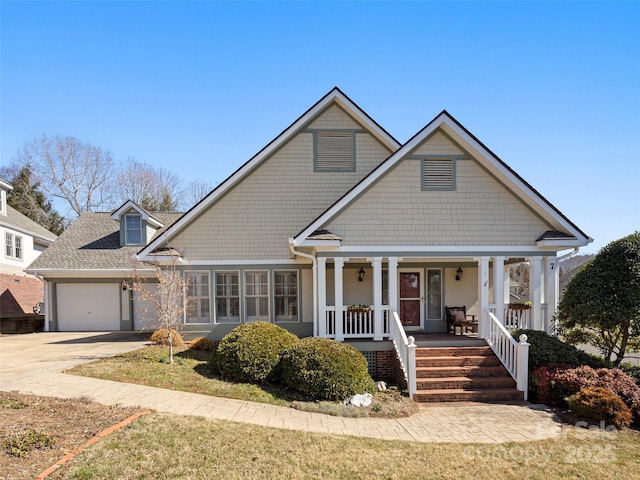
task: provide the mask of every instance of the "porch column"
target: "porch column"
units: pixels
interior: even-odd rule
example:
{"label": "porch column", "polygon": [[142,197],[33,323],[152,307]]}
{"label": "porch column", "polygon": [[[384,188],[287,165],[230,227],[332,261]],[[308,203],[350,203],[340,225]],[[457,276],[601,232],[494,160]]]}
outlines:
{"label": "porch column", "polygon": [[334,258],[335,297],[335,339],[338,341],[344,341],[343,320],[343,270],[345,259],[343,258]]}
{"label": "porch column", "polygon": [[510,303],[511,300],[510,295],[511,281],[510,276],[511,266],[506,264],[504,268],[503,297],[503,303],[506,304]]}
{"label": "porch column", "polygon": [[488,334],[488,315],[486,309],[489,304],[489,257],[480,257],[478,260],[478,303],[479,315],[478,338],[487,338]]}
{"label": "porch column", "polygon": [[388,262],[388,291],[389,303],[390,311],[399,313],[398,294],[398,257],[389,257]]}
{"label": "porch column", "polygon": [[327,337],[326,292],[326,263],[327,259],[323,257],[318,257],[317,260],[317,286],[316,284],[318,303],[318,311],[317,315],[318,319],[317,323],[314,327],[314,335],[321,337]]}
{"label": "porch column", "polygon": [[382,300],[382,257],[374,257],[372,261],[373,267],[373,292],[374,314],[374,341],[380,341],[383,339],[383,323]]}
{"label": "porch column", "polygon": [[531,323],[528,327],[538,331],[542,330],[542,259],[541,257],[531,257],[529,260],[530,265],[529,274],[529,296],[532,303],[531,316]]}
{"label": "porch column", "polygon": [[504,326],[504,263],[505,257],[503,256],[493,257],[493,302],[495,305],[495,316]]}
{"label": "porch column", "polygon": [[544,257],[544,272],[545,282],[544,303],[547,303],[547,325],[551,324],[553,318],[557,312],[559,295],[559,268],[556,257]]}

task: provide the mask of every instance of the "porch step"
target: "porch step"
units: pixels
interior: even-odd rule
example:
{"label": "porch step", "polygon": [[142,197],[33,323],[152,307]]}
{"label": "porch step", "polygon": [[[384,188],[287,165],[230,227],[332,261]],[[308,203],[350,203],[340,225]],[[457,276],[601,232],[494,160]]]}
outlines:
{"label": "porch step", "polygon": [[420,348],[416,349],[416,369],[417,391],[413,399],[419,402],[445,402],[468,401],[495,402],[519,400],[523,400],[524,394],[516,389],[516,384],[489,346],[475,347],[452,347]]}

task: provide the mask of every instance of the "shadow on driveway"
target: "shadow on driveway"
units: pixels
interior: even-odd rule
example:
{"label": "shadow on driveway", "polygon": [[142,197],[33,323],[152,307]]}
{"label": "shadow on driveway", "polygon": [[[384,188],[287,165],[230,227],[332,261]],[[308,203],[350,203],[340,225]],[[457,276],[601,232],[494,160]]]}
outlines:
{"label": "shadow on driveway", "polygon": [[96,332],[96,334],[88,336],[85,335],[79,338],[70,339],[52,342],[47,342],[53,344],[85,344],[111,342],[115,343],[120,342],[141,342],[148,341],[150,337],[149,332]]}

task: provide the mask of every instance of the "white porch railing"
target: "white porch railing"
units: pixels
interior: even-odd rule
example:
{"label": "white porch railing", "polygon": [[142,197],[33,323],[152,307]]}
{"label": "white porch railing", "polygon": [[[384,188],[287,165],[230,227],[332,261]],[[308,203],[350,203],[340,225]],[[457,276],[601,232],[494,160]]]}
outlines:
{"label": "white porch railing", "polygon": [[[507,330],[526,329],[533,329],[532,313],[532,309],[515,309],[509,308],[509,304],[504,304],[504,325]],[[541,304],[541,323],[543,327],[543,330],[551,335],[555,335],[556,326],[554,321],[549,320],[547,304]],[[495,314],[495,305],[489,305],[490,312]]]}
{"label": "white porch railing", "polygon": [[488,307],[486,311],[488,318],[488,334],[486,340],[489,345],[516,382],[516,388],[524,393],[524,400],[527,400],[528,394],[528,370],[529,344],[526,342],[527,338],[524,334],[520,335],[520,342],[516,341],[505,327],[491,311]]}
{"label": "white porch railing", "polygon": [[390,337],[393,343],[406,379],[409,398],[412,399],[417,389],[416,372],[416,347],[414,337],[411,336],[407,337],[406,333],[397,313],[394,310],[390,324]]}
{"label": "white porch railing", "polygon": [[[348,306],[342,306],[342,333],[344,338],[357,338],[364,339],[376,337],[375,324],[375,316],[377,314],[372,305],[367,311],[353,311],[349,310]],[[326,313],[325,318],[325,330],[327,338],[335,338],[336,334],[336,310],[335,306],[327,306],[325,309]],[[390,332],[390,309],[388,305],[383,305],[379,313],[382,317],[381,325],[382,329],[381,337],[389,338]]]}

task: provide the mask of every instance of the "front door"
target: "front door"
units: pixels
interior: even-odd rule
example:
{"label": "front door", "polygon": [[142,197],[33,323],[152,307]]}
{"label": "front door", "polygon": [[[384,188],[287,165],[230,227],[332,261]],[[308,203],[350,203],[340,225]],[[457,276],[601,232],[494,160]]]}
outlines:
{"label": "front door", "polygon": [[422,287],[422,271],[399,271],[399,297],[400,317],[402,324],[406,327],[420,328],[423,324],[423,319],[424,311],[422,307],[423,302]]}

